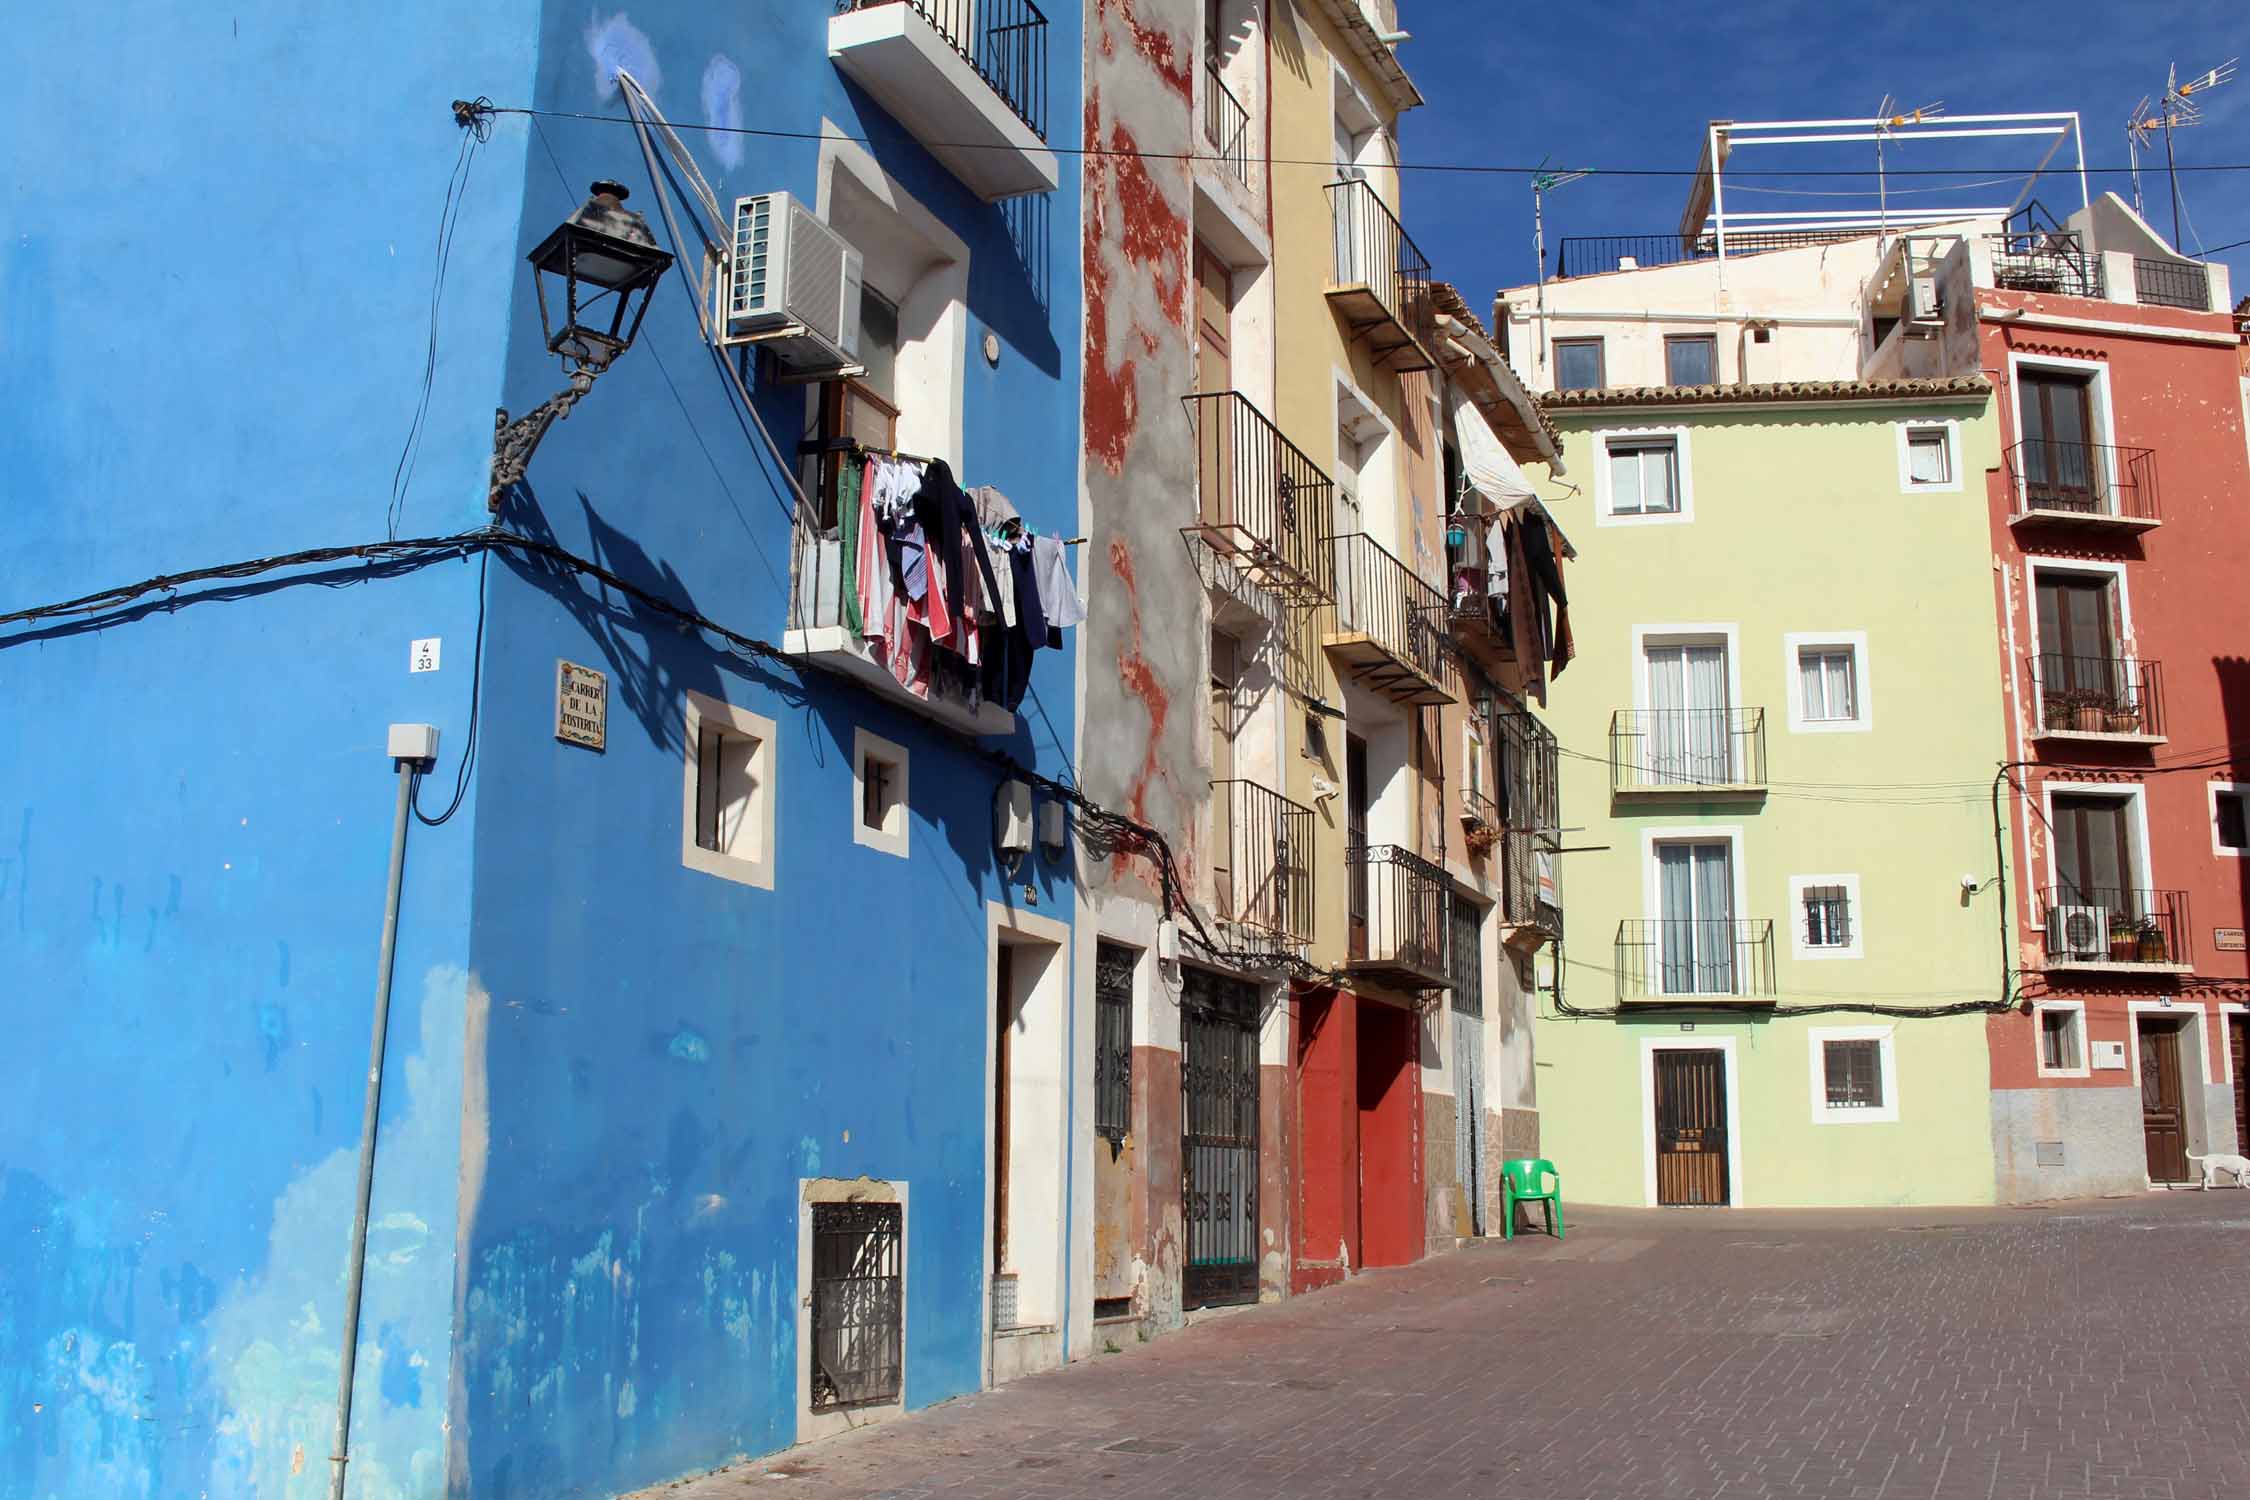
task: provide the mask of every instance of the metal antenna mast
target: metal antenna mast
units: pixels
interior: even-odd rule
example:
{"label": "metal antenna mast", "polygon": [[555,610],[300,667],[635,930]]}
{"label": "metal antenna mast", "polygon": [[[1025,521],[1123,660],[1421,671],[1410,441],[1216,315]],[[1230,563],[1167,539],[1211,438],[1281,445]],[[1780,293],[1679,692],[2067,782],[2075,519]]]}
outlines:
{"label": "metal antenna mast", "polygon": [[1877,157],[1879,242],[1887,241],[1887,181],[1885,175],[1884,145],[1891,133],[1902,126],[1916,125],[1941,117],[1944,107],[1942,100],[1920,107],[1910,112],[1894,112],[1894,98],[1886,92],[1878,108],[1875,148]]}
{"label": "metal antenna mast", "polygon": [[2192,98],[2226,83],[2235,76],[2237,59],[2232,58],[2184,84],[2177,82],[2175,63],[2169,70],[2160,115],[2152,120],[2146,98],[2136,109],[2127,129],[2133,156],[2136,212],[2141,209],[2137,160],[2138,147],[2146,145],[2153,126],[2162,126],[2172,207],[2172,249],[2180,252],[2180,204],[2172,137],[2175,126],[2183,128],[2201,123],[2200,107]]}
{"label": "metal antenna mast", "polygon": [[1592,169],[1564,171],[1547,171],[1543,160],[1540,169],[1532,177],[1535,207],[1535,252],[1538,268],[1538,309],[1539,327],[1538,376],[1545,378],[1548,362],[1548,322],[1544,292],[1546,276],[1544,255],[1543,202],[1545,193],[1592,175]]}

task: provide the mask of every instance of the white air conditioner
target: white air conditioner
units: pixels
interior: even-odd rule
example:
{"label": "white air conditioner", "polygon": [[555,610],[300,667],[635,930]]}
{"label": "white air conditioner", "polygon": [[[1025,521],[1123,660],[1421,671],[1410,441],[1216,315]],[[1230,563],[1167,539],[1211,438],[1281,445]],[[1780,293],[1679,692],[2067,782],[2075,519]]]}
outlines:
{"label": "white air conditioner", "polygon": [[1935,325],[1942,322],[1938,279],[1933,275],[1918,275],[1910,278],[1906,310],[1906,322],[1916,325]]}
{"label": "white air conditioner", "polygon": [[861,254],[787,192],[772,192],[737,199],[727,273],[720,283],[722,344],[761,343],[785,366],[801,372],[843,371],[858,364],[862,270]]}
{"label": "white air conditioner", "polygon": [[2109,955],[2108,913],[2103,907],[2089,905],[2057,905],[2049,910],[2047,919],[2046,948],[2049,957],[2105,962]]}

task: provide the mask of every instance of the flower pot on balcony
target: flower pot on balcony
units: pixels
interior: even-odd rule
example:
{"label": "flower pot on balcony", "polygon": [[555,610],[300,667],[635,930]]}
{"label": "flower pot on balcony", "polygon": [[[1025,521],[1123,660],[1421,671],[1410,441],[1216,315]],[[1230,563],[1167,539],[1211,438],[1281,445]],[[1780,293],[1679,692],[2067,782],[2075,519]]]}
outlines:
{"label": "flower pot on balcony", "polygon": [[2043,726],[2050,731],[2067,731],[2074,728],[2077,720],[2077,709],[2075,704],[2065,699],[2049,698],[2043,702]]}
{"label": "flower pot on balcony", "polygon": [[2094,703],[2084,703],[2077,706],[2073,726],[2079,732],[2094,733],[2107,732],[2107,713],[2103,707]]}
{"label": "flower pot on balcony", "polygon": [[2110,961],[2120,963],[2136,962],[2138,935],[2130,921],[2117,914],[2112,914],[2110,930]]}
{"label": "flower pot on balcony", "polygon": [[2141,728],[2141,719],[2138,709],[2127,706],[2109,708],[2104,715],[2105,732],[2116,734],[2138,733]]}
{"label": "flower pot on balcony", "polygon": [[2168,962],[2168,948],[2163,931],[2153,920],[2144,919],[2138,931],[2135,946],[2135,957],[2138,962],[2149,964],[2162,964]]}

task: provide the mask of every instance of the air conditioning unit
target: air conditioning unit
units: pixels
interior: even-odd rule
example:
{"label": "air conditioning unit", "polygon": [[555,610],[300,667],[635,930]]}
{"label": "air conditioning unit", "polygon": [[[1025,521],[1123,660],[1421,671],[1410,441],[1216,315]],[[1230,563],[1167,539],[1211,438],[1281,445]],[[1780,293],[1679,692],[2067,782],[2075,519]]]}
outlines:
{"label": "air conditioning unit", "polygon": [[2109,957],[2108,913],[2103,907],[2089,905],[2057,905],[2049,910],[2047,920],[2046,947],[2049,958],[2103,961]]}
{"label": "air conditioning unit", "polygon": [[1933,275],[1917,275],[1910,278],[1906,310],[1906,322],[1916,325],[1936,325],[1942,322],[1938,279]]}
{"label": "air conditioning unit", "polygon": [[802,373],[844,372],[859,363],[862,255],[787,192],[771,192],[737,199],[726,275],[720,283],[722,344],[763,344],[783,365]]}

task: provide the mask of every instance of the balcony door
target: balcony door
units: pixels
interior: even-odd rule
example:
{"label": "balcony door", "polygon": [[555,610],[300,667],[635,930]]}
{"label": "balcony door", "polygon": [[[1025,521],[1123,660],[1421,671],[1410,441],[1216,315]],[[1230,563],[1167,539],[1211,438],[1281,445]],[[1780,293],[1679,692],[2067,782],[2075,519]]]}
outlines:
{"label": "balcony door", "polygon": [[1240,915],[1237,906],[1237,844],[1235,818],[1236,745],[1240,722],[1238,646],[1233,636],[1214,630],[1210,638],[1210,701],[1212,805],[1210,862],[1214,878],[1214,894],[1219,913],[1231,919]]}
{"label": "balcony door", "polygon": [[2110,912],[2113,921],[2141,916],[2129,824],[2130,810],[2127,798],[2058,794],[2052,798],[2050,817],[2057,904],[2095,906]]}
{"label": "balcony door", "polygon": [[1348,912],[1348,957],[1358,961],[1368,957],[1370,878],[1367,858],[1369,797],[1367,750],[1365,741],[1356,736],[1346,736],[1346,764]]}
{"label": "balcony door", "polygon": [[1736,989],[1731,845],[1724,841],[1661,843],[1656,848],[1659,907],[1659,946],[1663,994],[1732,994]]}
{"label": "balcony door", "polygon": [[2035,579],[2041,693],[2047,703],[2079,701],[2106,708],[2121,699],[2113,581],[2106,576],[2040,571]]}
{"label": "balcony door", "polygon": [[[1196,291],[1196,325],[1197,391],[1208,395],[1232,390],[1231,342],[1232,281],[1230,268],[1199,238],[1193,244]],[[1199,482],[1204,524],[1212,526],[1231,524],[1233,517],[1231,486],[1236,480],[1233,450],[1235,435],[1233,403],[1197,402],[1198,419],[1210,429],[1199,433]]]}
{"label": "balcony door", "polygon": [[2059,372],[2026,370],[2019,373],[2018,390],[2024,445],[2024,469],[2029,503],[2036,508],[2093,511],[2102,509],[2098,455],[2095,449],[2089,377]]}
{"label": "balcony door", "polygon": [[1724,645],[1688,643],[1646,646],[1645,666],[1649,720],[1643,742],[1652,783],[1723,785],[1734,780],[1728,724],[1729,710],[1727,659]]}

